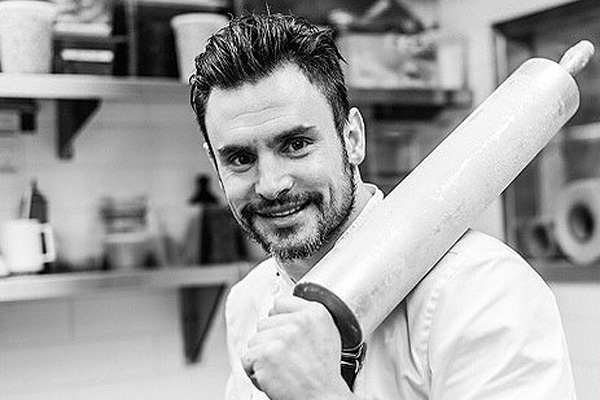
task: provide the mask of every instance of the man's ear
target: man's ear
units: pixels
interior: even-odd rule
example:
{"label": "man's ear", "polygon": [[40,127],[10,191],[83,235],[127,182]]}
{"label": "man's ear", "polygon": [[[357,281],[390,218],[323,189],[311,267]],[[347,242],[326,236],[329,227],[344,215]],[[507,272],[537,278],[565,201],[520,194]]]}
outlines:
{"label": "man's ear", "polygon": [[356,107],[352,107],[348,114],[348,120],[344,129],[344,143],[350,164],[357,166],[363,162],[366,153],[366,142],[364,121],[360,112]]}

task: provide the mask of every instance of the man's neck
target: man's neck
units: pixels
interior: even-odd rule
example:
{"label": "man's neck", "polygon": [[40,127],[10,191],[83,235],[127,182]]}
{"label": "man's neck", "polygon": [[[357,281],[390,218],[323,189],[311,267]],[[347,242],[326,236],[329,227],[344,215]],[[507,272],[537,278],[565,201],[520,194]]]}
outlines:
{"label": "man's neck", "polygon": [[356,197],[354,207],[350,216],[338,232],[323,246],[314,254],[310,257],[305,259],[281,262],[283,261],[278,261],[280,265],[295,283],[299,280],[331,250],[340,237],[349,227],[355,220],[365,207],[372,195],[371,193],[364,183],[359,183],[356,194]]}

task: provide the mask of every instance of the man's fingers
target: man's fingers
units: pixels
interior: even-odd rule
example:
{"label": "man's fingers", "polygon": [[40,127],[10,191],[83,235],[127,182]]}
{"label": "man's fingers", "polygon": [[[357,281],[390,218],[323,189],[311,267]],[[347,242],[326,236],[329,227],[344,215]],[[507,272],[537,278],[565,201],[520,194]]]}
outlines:
{"label": "man's fingers", "polygon": [[318,302],[306,300],[295,296],[287,295],[282,295],[275,298],[272,308],[269,311],[269,316],[281,314],[296,313],[296,312],[305,311],[312,313],[320,313],[329,314],[325,306]]}
{"label": "man's fingers", "polygon": [[308,301],[295,296],[287,295],[280,295],[274,299],[273,307],[269,310],[269,316],[279,314],[290,313],[303,310],[307,305]]}
{"label": "man's fingers", "polygon": [[247,352],[242,358],[242,365],[247,375],[253,384],[256,388],[262,391],[255,373],[254,364],[255,361],[250,352]]}

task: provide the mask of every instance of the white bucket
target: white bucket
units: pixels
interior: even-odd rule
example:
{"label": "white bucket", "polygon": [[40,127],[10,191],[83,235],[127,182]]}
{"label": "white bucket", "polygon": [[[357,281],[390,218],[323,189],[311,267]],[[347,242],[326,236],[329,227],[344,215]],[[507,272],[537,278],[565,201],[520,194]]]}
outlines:
{"label": "white bucket", "polygon": [[58,7],[51,2],[16,0],[0,1],[0,64],[3,72],[16,73],[46,73],[50,71],[52,56],[52,28],[58,12]]}
{"label": "white bucket", "polygon": [[188,82],[190,76],[195,70],[194,60],[197,55],[204,51],[206,44],[208,38],[219,29],[228,23],[228,18],[223,15],[207,13],[192,13],[175,16],[171,21],[171,24],[174,31],[177,45],[177,49],[179,70],[179,75],[182,82]]}

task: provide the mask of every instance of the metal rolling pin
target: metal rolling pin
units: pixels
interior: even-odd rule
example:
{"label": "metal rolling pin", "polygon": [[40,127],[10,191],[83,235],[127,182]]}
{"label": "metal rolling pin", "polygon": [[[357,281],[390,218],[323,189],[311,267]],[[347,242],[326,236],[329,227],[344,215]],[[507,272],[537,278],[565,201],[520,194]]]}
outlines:
{"label": "metal rolling pin", "polygon": [[589,41],[582,41],[567,51],[559,63],[537,57],[526,61],[509,77],[393,190],[362,225],[358,226],[297,283],[293,295],[323,303],[333,316],[341,335],[343,348],[351,349],[359,345],[405,297],[443,256],[485,209],[510,183],[573,115],[579,106],[579,90],[572,76],[580,71],[593,55],[594,47]]}

